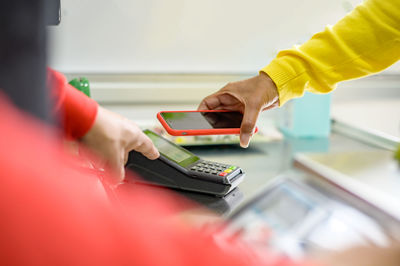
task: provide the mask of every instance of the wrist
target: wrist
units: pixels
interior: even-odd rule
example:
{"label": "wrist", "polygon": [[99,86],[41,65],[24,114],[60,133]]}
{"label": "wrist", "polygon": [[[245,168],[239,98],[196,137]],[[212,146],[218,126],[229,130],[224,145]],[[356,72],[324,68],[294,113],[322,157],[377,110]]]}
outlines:
{"label": "wrist", "polygon": [[262,71],[260,71],[258,78],[260,81],[260,85],[263,90],[264,90],[264,96],[266,97],[268,105],[278,105],[279,107],[279,95],[277,87],[273,80],[271,79],[269,75]]}

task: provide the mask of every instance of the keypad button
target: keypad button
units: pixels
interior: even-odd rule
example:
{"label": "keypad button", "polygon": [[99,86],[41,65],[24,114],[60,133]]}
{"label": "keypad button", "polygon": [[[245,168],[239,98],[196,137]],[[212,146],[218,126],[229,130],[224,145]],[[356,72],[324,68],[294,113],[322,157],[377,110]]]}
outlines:
{"label": "keypad button", "polygon": [[198,172],[216,175],[222,176],[226,176],[237,169],[239,168],[236,166],[219,163],[211,161],[199,161],[198,163],[191,166],[190,170]]}

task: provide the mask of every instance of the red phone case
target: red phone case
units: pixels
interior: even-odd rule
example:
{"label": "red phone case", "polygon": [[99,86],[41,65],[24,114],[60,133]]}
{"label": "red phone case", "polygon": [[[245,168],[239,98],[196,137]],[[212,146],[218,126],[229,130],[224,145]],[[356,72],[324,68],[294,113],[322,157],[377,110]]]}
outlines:
{"label": "red phone case", "polygon": [[[169,134],[175,136],[179,136],[200,135],[223,135],[240,134],[240,128],[228,128],[206,129],[199,129],[179,130],[171,128],[161,115],[161,113],[166,112],[231,112],[228,110],[198,110],[194,111],[161,111],[157,113],[157,117],[160,122]],[[255,131],[256,133],[257,131],[257,127]]]}

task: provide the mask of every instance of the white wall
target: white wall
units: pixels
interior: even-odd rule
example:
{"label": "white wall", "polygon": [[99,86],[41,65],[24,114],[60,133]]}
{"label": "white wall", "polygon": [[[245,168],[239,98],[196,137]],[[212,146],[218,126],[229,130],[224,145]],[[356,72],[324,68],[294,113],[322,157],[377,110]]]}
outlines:
{"label": "white wall", "polygon": [[276,55],[277,51],[305,41],[314,33],[322,29],[327,24],[333,24],[360,0],[181,0],[62,0],[62,19],[60,27],[50,27],[50,65],[63,72],[154,73],[253,73],[265,65]]}

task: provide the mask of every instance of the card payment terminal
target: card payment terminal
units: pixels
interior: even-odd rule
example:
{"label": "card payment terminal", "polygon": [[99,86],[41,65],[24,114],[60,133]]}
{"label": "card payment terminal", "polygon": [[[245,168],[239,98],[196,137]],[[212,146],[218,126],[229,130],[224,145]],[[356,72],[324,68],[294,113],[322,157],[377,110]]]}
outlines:
{"label": "card payment terminal", "polygon": [[148,159],[140,153],[133,151],[130,152],[126,168],[131,170],[138,174],[142,177],[142,182],[174,188],[211,194],[218,196],[224,196],[236,187],[243,179],[245,174],[240,167],[226,164],[203,160],[194,154],[180,146],[173,143],[153,132],[149,130],[144,130],[144,133],[149,137],[160,152],[160,157],[155,160]]}

